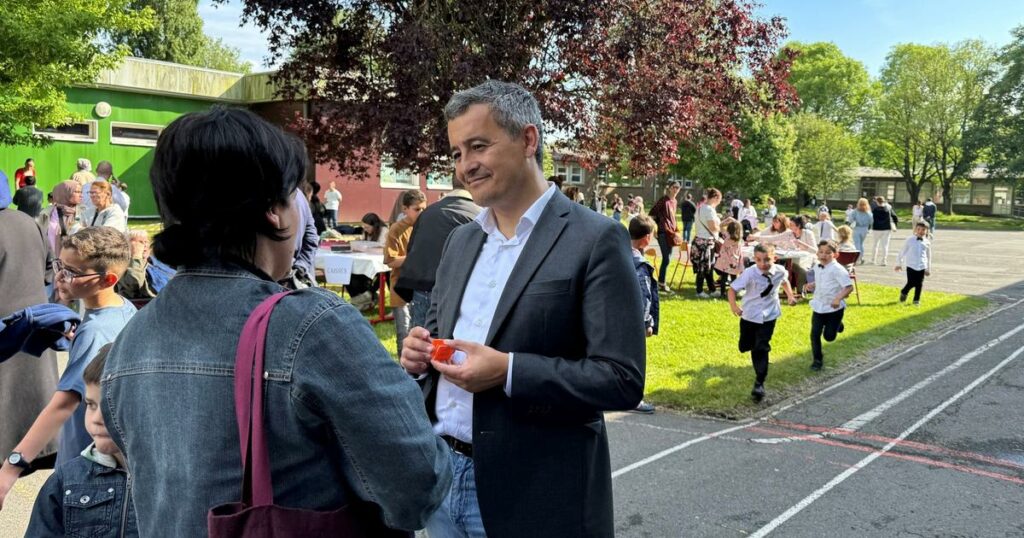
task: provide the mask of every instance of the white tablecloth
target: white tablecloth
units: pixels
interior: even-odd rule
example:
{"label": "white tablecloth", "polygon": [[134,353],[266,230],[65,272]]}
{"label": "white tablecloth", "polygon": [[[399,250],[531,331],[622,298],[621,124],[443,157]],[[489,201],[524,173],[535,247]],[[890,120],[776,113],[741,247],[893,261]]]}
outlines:
{"label": "white tablecloth", "polygon": [[389,272],[390,268],[383,263],[383,254],[374,254],[354,252],[348,253],[333,252],[322,249],[318,249],[315,259],[315,267],[323,270],[325,258],[332,257],[351,258],[353,261],[352,274],[362,275],[371,278],[382,272]]}

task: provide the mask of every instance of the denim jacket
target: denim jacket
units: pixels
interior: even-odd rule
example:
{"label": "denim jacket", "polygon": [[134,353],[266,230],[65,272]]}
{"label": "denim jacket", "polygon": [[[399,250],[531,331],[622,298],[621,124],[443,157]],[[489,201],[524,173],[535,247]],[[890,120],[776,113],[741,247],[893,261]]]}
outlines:
{"label": "denim jacket", "polygon": [[91,444],[77,457],[60,466],[46,481],[37,496],[26,535],[33,538],[59,536],[101,538],[135,537],[139,535],[129,489],[130,479],[125,469],[119,467],[113,457],[96,452]]}
{"label": "denim jacket", "polygon": [[[450,484],[451,474],[445,443],[432,432],[417,385],[387,353],[360,312],[330,292],[312,287],[285,297],[273,310],[266,338],[264,384],[265,426],[269,448],[275,505],[325,511],[359,500],[371,503],[385,524],[394,529],[418,530],[440,504]],[[212,263],[203,267],[183,267],[161,293],[135,316],[123,330],[107,358],[102,384],[102,408],[108,431],[124,453],[134,479],[133,494],[142,536],[205,536],[207,512],[211,507],[240,500],[242,476],[233,392],[235,352],[242,327],[253,309],[265,298],[284,289],[254,268],[228,263]]]}

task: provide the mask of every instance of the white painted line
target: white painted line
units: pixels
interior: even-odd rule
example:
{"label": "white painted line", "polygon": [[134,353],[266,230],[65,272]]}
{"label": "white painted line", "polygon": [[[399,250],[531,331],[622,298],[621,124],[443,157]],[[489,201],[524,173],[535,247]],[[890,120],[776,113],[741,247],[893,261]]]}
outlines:
{"label": "white painted line", "polygon": [[751,538],[761,538],[766,536],[777,528],[861,469],[890,450],[951,405],[992,376],[1024,352],[1023,346],[991,369],[935,408],[882,448],[872,453],[836,477],[751,535]]}
{"label": "white painted line", "polygon": [[686,448],[692,445],[730,433],[739,430],[746,428],[756,422],[749,422],[743,424],[710,433],[687,441],[657,453],[644,459],[617,470],[612,473],[613,479],[624,474]]}
{"label": "white painted line", "polygon": [[990,313],[967,324],[956,326],[942,333],[929,341],[916,344],[884,360],[824,388],[808,396],[796,400],[773,411],[769,416],[774,417],[802,403],[825,394],[890,363],[898,358],[907,354],[923,346],[942,339],[955,332],[977,324],[1004,311],[1024,303],[1024,298],[1013,303],[1002,307]]}
{"label": "white painted line", "polygon": [[969,323],[952,328],[929,341],[916,344],[896,354],[885,360],[822,389],[815,393],[790,403],[755,421],[728,428],[695,438],[657,453],[613,472],[612,479],[617,477],[691,446],[747,427],[767,420],[797,405],[827,393],[848,383],[926,344],[935,342],[957,331],[976,324],[1006,310],[1024,303],[1024,298],[1007,305]]}
{"label": "white painted line", "polygon": [[856,431],[875,419],[886,411],[942,377],[966,364],[989,349],[1003,342],[1017,333],[1024,329],[1024,323],[988,342],[972,351],[965,354],[956,361],[929,376],[872,409],[850,420],[839,427],[841,429]]}

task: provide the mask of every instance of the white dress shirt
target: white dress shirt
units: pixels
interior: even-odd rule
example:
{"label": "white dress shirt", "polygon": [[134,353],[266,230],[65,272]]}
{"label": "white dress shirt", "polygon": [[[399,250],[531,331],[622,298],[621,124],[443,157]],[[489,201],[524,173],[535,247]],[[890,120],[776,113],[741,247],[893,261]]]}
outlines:
{"label": "white dress shirt", "polygon": [[823,220],[816,223],[814,227],[814,231],[819,240],[834,240],[837,234],[837,230],[834,224],[831,221]]}
{"label": "white dress shirt", "polygon": [[[453,338],[484,344],[489,332],[494,314],[509,277],[544,210],[557,188],[552,184],[537,201],[533,203],[520,220],[513,237],[507,239],[498,228],[492,211],[486,207],[474,220],[483,230],[487,236],[466,285],[453,332]],[[473,394],[457,386],[441,376],[438,385],[435,406],[437,420],[433,430],[439,435],[449,435],[465,442],[472,443],[472,427]],[[513,363],[513,356],[510,352],[505,388],[506,395],[510,395]]]}
{"label": "white dress shirt", "polygon": [[[769,270],[767,277],[756,265],[747,267],[731,285],[736,292],[746,289],[742,302],[742,319],[756,323],[762,323],[774,320],[781,316],[781,307],[778,294],[779,288],[788,277],[788,271],[780,265],[773,264]],[[762,297],[763,292],[770,286],[771,290],[766,296]]]}
{"label": "white dress shirt", "polygon": [[815,263],[812,270],[814,274],[814,293],[810,305],[815,313],[823,314],[835,312],[846,307],[845,301],[841,301],[839,308],[832,308],[832,301],[841,293],[843,289],[853,284],[848,272],[841,264],[834,260],[823,267],[819,263]]}
{"label": "white dress shirt", "polygon": [[919,238],[915,235],[911,235],[906,241],[897,259],[897,266],[903,266],[920,271],[928,270],[931,265],[931,254],[930,241],[926,238]]}

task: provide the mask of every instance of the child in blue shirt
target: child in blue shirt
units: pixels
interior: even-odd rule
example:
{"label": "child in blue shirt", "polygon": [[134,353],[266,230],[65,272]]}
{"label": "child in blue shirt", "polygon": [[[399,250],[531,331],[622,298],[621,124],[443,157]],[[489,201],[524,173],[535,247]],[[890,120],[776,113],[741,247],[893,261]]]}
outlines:
{"label": "child in blue shirt", "polygon": [[85,384],[82,379],[83,372],[102,346],[113,341],[136,311],[134,306],[115,292],[114,287],[126,269],[130,256],[130,247],[124,234],[111,227],[88,227],[64,239],[59,260],[54,262],[55,284],[59,296],[65,300],[80,299],[85,309],[83,320],[74,333],[69,352],[69,361],[51,400],[10,455],[6,455],[0,471],[0,509],[7,494],[24,471],[31,469],[31,462],[50,441],[60,434],[57,467],[76,457],[93,442],[85,427],[85,407],[81,403],[85,396]]}
{"label": "child in blue shirt", "polygon": [[45,482],[36,499],[26,536],[68,536],[137,537],[138,531],[129,485],[130,480],[121,452],[108,434],[99,405],[101,394],[100,384],[106,356],[112,344],[102,346],[82,374],[85,389],[84,412],[84,426],[93,441],[78,456],[57,467],[52,475]]}
{"label": "child in blue shirt", "polygon": [[[640,215],[630,221],[628,229],[631,238],[633,259],[641,290],[646,337],[658,334],[659,312],[658,282],[654,277],[654,267],[645,258],[643,253],[653,240],[653,235],[658,226],[650,216]],[[654,406],[642,400],[633,411],[639,413],[650,414],[655,411]]]}

